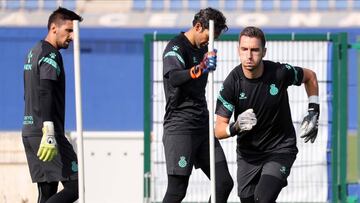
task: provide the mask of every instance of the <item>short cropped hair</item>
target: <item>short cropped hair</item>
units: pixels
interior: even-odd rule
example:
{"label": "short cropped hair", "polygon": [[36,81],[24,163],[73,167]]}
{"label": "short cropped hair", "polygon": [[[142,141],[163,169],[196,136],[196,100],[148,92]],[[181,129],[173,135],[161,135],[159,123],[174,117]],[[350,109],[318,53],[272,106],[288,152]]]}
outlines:
{"label": "short cropped hair", "polygon": [[242,36],[253,37],[257,38],[261,40],[262,47],[265,48],[266,41],[265,36],[262,30],[259,28],[252,26],[248,26],[243,29],[239,35],[239,43]]}
{"label": "short cropped hair", "polygon": [[59,21],[72,20],[79,20],[80,22],[84,19],[83,18],[74,12],[65,8],[61,7],[60,7],[56,10],[49,16],[48,23],[47,28],[48,26],[48,30],[50,30],[50,27],[52,23],[58,24],[62,22]]}
{"label": "short cropped hair", "polygon": [[209,29],[209,20],[214,20],[214,32],[215,37],[217,37],[222,33],[227,31],[228,29],[227,25],[226,24],[226,19],[224,15],[218,10],[208,7],[209,8],[202,9],[196,14],[195,15],[192,23],[194,27],[197,23],[200,23],[204,30],[205,29]]}

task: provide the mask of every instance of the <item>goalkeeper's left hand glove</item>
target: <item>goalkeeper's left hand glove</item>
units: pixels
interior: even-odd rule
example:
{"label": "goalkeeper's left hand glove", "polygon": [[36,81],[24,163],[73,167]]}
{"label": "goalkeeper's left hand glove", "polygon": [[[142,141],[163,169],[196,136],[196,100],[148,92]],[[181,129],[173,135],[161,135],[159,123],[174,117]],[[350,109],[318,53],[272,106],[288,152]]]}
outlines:
{"label": "goalkeeper's left hand glove", "polygon": [[211,71],[215,71],[216,70],[217,56],[217,51],[215,48],[214,51],[206,53],[204,56],[203,60],[197,65],[195,66],[190,69],[190,74],[193,79],[198,78],[203,74],[207,73]]}
{"label": "goalkeeper's left hand glove", "polygon": [[301,129],[300,136],[302,138],[304,138],[304,142],[306,143],[310,140],[313,144],[317,136],[318,130],[318,121],[320,112],[319,105],[320,104],[313,103],[309,103],[308,113],[304,118],[301,124],[300,131]]}
{"label": "goalkeeper's left hand glove", "polygon": [[54,126],[53,122],[49,121],[45,121],[43,124],[43,126],[42,130],[43,134],[37,155],[39,158],[41,160],[45,162],[46,161],[51,161],[57,154],[58,153],[54,130]]}

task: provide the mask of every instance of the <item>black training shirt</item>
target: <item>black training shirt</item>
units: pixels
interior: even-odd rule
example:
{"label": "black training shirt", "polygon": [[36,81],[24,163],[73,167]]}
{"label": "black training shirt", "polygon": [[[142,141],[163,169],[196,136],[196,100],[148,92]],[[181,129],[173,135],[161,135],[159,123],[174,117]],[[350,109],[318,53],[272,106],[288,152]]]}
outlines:
{"label": "black training shirt", "polygon": [[40,106],[40,96],[41,98],[40,89],[40,80],[49,80],[53,81],[52,102],[50,111],[52,116],[51,120],[54,124],[55,132],[60,134],[64,133],[65,102],[65,77],[62,57],[59,51],[46,41],[40,41],[31,49],[26,58],[24,68],[24,90],[25,108],[22,132],[24,136],[29,135],[42,135],[43,117],[44,111],[43,106]]}
{"label": "black training shirt", "polygon": [[216,114],[230,119],[234,111],[235,120],[239,114],[252,107],[257,119],[257,123],[252,130],[240,133],[237,139],[237,149],[242,156],[263,155],[270,152],[279,153],[297,153],[296,142],[296,135],[292,121],[287,90],[288,86],[293,85],[301,85],[303,77],[303,72],[302,68],[292,66],[288,64],[282,64],[264,60],[264,71],[261,77],[254,79],[247,79],[244,75],[241,64],[233,69],[225,80],[219,94],[217,101]]}
{"label": "black training shirt", "polygon": [[208,74],[205,74],[196,79],[191,79],[180,85],[174,87],[169,79],[169,74],[173,71],[188,70],[202,61],[204,55],[207,51],[207,47],[198,48],[192,45],[189,40],[185,37],[184,33],[181,33],[170,41],[165,48],[163,55],[163,78],[166,101],[166,112],[164,118],[164,134],[183,134],[185,133],[189,134],[207,132],[208,130],[208,112],[205,94],[205,90]]}

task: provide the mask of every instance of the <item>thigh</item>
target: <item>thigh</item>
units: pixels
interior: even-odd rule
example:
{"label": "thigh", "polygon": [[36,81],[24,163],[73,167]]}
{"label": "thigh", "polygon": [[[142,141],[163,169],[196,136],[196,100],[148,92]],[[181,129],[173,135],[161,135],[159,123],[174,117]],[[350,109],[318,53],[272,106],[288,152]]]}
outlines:
{"label": "thigh", "polygon": [[49,162],[44,162],[40,160],[37,156],[37,152],[41,141],[41,136],[35,136],[23,137],[23,142],[25,150],[29,168],[30,174],[33,182],[55,182],[68,180],[77,179],[77,163],[76,154],[73,149],[71,145],[68,141],[63,135],[56,136],[58,151],[59,153],[55,156],[53,160]]}
{"label": "thigh", "polygon": [[[199,168],[208,167],[210,164],[210,158],[209,139],[208,135],[201,135],[203,136],[198,136],[198,138],[194,139],[197,144],[196,144],[194,148],[196,151],[196,153],[194,153],[194,162],[195,168]],[[214,153],[215,151],[215,163],[219,163],[225,161],[226,163],[226,160],[225,155],[221,146],[218,140],[219,139],[214,138],[215,144]]]}
{"label": "thigh", "polygon": [[68,140],[64,135],[56,137],[59,152],[57,156],[54,161],[56,165],[57,164],[61,166],[61,171],[62,177],[64,177],[65,178],[60,181],[73,180],[77,180],[78,178],[78,165],[77,156],[73,148],[73,147]]}
{"label": "thigh", "polygon": [[272,154],[267,160],[264,164],[262,172],[262,175],[267,175],[275,177],[282,181],[284,188],[287,184],[287,178],[290,174],[291,168],[296,158],[296,155],[280,154]]}
{"label": "thigh", "polygon": [[174,135],[164,134],[163,139],[167,171],[168,175],[183,175],[187,176],[191,174],[193,164],[192,155],[193,151],[191,135]]}
{"label": "thigh", "polygon": [[33,183],[34,182],[54,182],[52,181],[48,181],[46,180],[44,164],[37,156],[37,151],[38,151],[41,139],[41,136],[23,136],[22,139],[24,147],[30,174]]}
{"label": "thigh", "polygon": [[238,192],[238,196],[241,198],[246,198],[250,197],[254,195],[255,188],[259,181],[261,173],[262,165],[257,163],[250,163],[242,158],[238,156],[237,161],[237,172]]}

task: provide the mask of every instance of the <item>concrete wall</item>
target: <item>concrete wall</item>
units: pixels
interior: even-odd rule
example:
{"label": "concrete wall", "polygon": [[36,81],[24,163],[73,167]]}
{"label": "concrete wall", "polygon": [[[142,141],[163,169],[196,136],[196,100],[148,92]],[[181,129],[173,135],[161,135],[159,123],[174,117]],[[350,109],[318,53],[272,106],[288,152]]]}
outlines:
{"label": "concrete wall", "polygon": [[35,183],[34,185],[31,181],[23,146],[20,132],[2,132],[0,135],[0,203],[31,203],[36,202],[37,194],[37,188]]}

